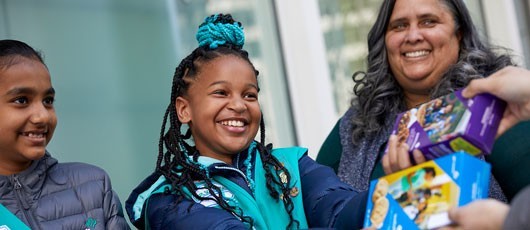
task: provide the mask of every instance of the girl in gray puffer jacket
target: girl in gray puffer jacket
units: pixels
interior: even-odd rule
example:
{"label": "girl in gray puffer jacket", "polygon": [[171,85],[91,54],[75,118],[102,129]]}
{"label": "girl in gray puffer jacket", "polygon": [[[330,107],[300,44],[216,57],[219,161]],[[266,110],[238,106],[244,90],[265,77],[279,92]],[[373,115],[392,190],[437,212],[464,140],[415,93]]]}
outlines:
{"label": "girl in gray puffer jacket", "polygon": [[[116,194],[112,189],[109,177],[105,171],[95,166],[82,163],[58,163],[45,149],[52,137],[57,121],[53,104],[55,93],[48,70],[39,53],[25,43],[14,40],[0,40],[0,205],[4,206],[13,214],[31,229],[130,229],[123,215],[121,204]],[[0,213],[0,223],[8,218],[9,213]]]}

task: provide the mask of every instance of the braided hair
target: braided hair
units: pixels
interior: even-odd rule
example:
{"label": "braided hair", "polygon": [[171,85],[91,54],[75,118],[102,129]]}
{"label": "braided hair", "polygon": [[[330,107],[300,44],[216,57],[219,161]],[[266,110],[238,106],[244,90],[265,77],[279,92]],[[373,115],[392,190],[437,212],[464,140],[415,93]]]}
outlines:
{"label": "braided hair", "polygon": [[[249,59],[247,51],[243,50],[244,40],[244,35],[241,23],[234,20],[230,14],[217,14],[206,18],[204,22],[200,25],[196,36],[199,46],[180,62],[175,71],[173,78],[170,100],[164,115],[159,140],[159,151],[156,168],[171,184],[172,191],[181,199],[188,193],[196,200],[213,200],[223,209],[229,212],[244,222],[253,227],[254,220],[250,216],[246,216],[239,207],[232,206],[223,199],[221,188],[213,183],[207,168],[197,162],[200,152],[187,141],[193,137],[190,128],[183,132],[182,122],[178,118],[176,113],[175,104],[177,98],[186,94],[193,81],[204,65],[219,57],[227,55],[233,55],[247,61],[254,70],[257,79],[259,73]],[[255,141],[257,150],[262,161],[266,179],[266,186],[271,197],[277,200],[281,199],[288,214],[290,221],[287,228],[293,228],[300,223],[295,220],[292,213],[294,205],[289,195],[291,177],[287,169],[271,154],[272,144],[265,145],[265,128],[263,116],[260,122],[260,142]],[[212,197],[202,197],[197,194],[197,186],[193,181],[204,181],[206,188]],[[279,178],[282,171],[287,177],[287,183],[282,183]],[[249,150],[245,148],[242,152]],[[169,128],[166,130],[169,122]]]}

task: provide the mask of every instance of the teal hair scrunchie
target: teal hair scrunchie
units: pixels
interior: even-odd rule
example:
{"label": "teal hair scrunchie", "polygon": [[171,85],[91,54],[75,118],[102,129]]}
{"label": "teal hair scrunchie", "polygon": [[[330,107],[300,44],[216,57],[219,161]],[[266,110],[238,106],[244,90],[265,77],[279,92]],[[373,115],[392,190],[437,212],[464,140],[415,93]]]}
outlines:
{"label": "teal hair scrunchie", "polygon": [[245,39],[243,28],[237,21],[231,24],[224,24],[220,22],[215,22],[217,15],[215,15],[205,19],[205,22],[200,26],[198,31],[196,35],[196,38],[199,44],[199,47],[207,46],[211,49],[214,49],[221,45],[226,44],[231,44],[241,48],[243,47]]}

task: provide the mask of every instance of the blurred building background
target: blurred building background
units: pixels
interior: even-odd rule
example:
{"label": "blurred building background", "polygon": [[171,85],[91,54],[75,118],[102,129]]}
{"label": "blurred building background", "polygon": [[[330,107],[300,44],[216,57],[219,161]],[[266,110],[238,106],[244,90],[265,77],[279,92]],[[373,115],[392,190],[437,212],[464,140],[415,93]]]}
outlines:
{"label": "blurred building background", "polygon": [[[48,149],[56,157],[63,161],[81,161],[100,166],[110,174],[115,188],[123,203],[133,187],[155,168],[162,117],[168,104],[173,73],[180,60],[196,47],[195,34],[197,27],[205,17],[214,13],[230,13],[243,23],[247,37],[245,46],[260,73],[261,94],[260,98],[267,127],[267,141],[274,143],[275,147],[298,145],[309,147],[311,156],[315,156],[321,144],[337,120],[347,109],[352,96],[353,83],[350,76],[356,71],[364,69],[367,52],[366,37],[382,0],[136,0],[0,0],[0,39],[19,39],[42,51],[52,76],[53,84],[57,92],[56,105],[59,122],[54,138]],[[466,0],[476,23],[485,38],[494,44],[509,48],[522,66],[530,66],[529,0],[482,1],[478,0]]]}

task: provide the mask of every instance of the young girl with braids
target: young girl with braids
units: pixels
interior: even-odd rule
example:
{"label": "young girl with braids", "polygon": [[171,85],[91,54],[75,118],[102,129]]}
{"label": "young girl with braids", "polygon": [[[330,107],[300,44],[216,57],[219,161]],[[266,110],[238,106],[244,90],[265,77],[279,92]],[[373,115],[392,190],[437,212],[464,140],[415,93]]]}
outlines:
{"label": "young girl with braids", "polygon": [[[307,155],[307,149],[299,147],[272,149],[272,145],[265,145],[265,127],[258,99],[259,89],[256,70],[243,49],[244,35],[241,24],[228,15],[219,14],[208,17],[200,26],[197,35],[199,46],[179,64],[174,75],[170,102],[164,115],[160,138],[158,159],[155,172],[143,181],[132,193],[126,203],[126,209],[132,223],[140,229],[291,229],[315,227],[336,227],[361,228],[367,194],[360,194],[339,180],[330,168],[319,165]],[[254,140],[259,129],[261,138],[259,142]],[[166,132],[166,123],[170,126]]]}

